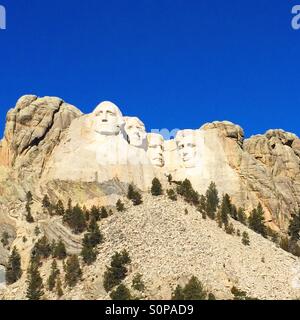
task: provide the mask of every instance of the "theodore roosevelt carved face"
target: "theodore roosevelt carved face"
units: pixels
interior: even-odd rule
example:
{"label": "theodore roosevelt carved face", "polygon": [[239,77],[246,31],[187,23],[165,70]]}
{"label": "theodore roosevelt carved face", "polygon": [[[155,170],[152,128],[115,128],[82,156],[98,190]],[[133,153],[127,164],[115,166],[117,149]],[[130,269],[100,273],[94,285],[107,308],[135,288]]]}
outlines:
{"label": "theodore roosevelt carved face", "polygon": [[185,168],[191,168],[195,167],[197,149],[196,140],[196,135],[195,131],[191,130],[181,130],[183,131],[178,131],[176,138],[177,147],[180,157],[181,158]]}
{"label": "theodore roosevelt carved face", "polygon": [[146,137],[146,132],[144,123],[137,118],[138,117],[124,117],[125,123],[125,131],[128,137],[128,141],[130,145],[132,145],[136,147],[142,147],[145,145]]}
{"label": "theodore roosevelt carved face", "polygon": [[147,136],[148,146],[147,153],[150,160],[153,165],[157,167],[163,167],[164,165],[164,159],[163,155],[164,149],[164,141],[163,137],[159,134],[153,133],[149,133]]}
{"label": "theodore roosevelt carved face", "polygon": [[110,102],[106,101],[101,103],[96,107],[96,108],[93,113],[97,118],[97,124],[96,131],[101,134],[104,135],[118,135],[124,122],[121,111],[120,110],[116,105]]}

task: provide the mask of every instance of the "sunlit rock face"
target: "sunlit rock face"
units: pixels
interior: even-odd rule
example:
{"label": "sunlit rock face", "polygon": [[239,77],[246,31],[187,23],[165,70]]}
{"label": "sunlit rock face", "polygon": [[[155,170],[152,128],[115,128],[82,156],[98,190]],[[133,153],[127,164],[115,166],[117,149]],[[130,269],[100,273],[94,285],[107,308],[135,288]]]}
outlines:
{"label": "sunlit rock face", "polygon": [[[105,102],[98,105],[92,113],[81,117],[72,122],[68,131],[62,142],[55,151],[43,178],[46,180],[65,180],[104,183],[112,180],[116,180],[126,184],[135,183],[141,190],[146,190],[151,182],[155,175],[153,167],[150,160],[147,155],[146,150],[144,125],[136,118],[124,118],[122,113],[117,106],[109,102]],[[133,145],[128,142],[127,135],[132,139]],[[127,128],[125,124],[127,119]]]}
{"label": "sunlit rock face", "polygon": [[186,178],[190,179],[195,189],[204,194],[211,181],[215,181],[221,192],[225,192],[232,195],[235,194],[238,187],[239,180],[237,174],[230,166],[227,159],[218,130],[182,130],[177,133],[175,140],[176,149],[178,156],[173,158],[177,163],[170,162],[167,166],[174,179],[180,181]]}
{"label": "sunlit rock face", "polygon": [[146,139],[147,135],[144,123],[139,119],[136,117],[124,117],[125,125],[124,129],[126,134],[128,143],[133,146],[140,148],[146,149],[147,141]]}

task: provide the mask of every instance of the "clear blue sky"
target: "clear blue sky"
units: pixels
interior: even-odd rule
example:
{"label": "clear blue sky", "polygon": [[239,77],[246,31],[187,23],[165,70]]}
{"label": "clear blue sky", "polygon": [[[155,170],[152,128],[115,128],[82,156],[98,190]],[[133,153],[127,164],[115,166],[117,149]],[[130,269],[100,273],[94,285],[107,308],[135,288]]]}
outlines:
{"label": "clear blue sky", "polygon": [[1,110],[0,129],[2,135],[7,110],[14,105],[19,96],[30,93],[40,96],[49,95],[58,96],[88,113],[102,100],[111,100],[120,106],[124,114],[139,116],[146,124],[148,130],[155,128],[197,128],[205,122],[216,120],[229,120],[239,124],[244,128],[247,136],[265,131],[270,128],[280,128],[300,134],[300,31],[294,31],[291,27],[291,7],[300,1],[281,0],[104,0],[69,1],[65,0],[0,0],[0,4],[5,5],[7,12],[7,31],[0,30],[0,106]]}

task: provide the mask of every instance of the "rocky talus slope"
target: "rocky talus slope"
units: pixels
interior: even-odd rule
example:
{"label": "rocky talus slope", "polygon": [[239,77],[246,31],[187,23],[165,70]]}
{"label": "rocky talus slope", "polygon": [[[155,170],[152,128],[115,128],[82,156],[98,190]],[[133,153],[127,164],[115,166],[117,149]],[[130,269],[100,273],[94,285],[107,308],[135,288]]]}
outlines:
{"label": "rocky talus slope", "polygon": [[[91,266],[84,266],[83,271],[83,280],[73,289],[64,289],[65,293],[62,299],[106,299],[110,298],[103,288],[103,275],[112,255],[117,251],[127,249],[132,260],[127,278],[124,282],[129,288],[135,274],[141,273],[146,286],[145,292],[140,296],[144,299],[170,299],[172,291],[178,283],[183,284],[193,275],[197,276],[203,283],[207,289],[214,293],[218,299],[232,299],[231,288],[235,286],[247,292],[249,296],[261,299],[295,299],[300,297],[299,280],[299,259],[280,249],[272,242],[253,232],[238,222],[232,220],[235,230],[248,231],[250,239],[250,246],[243,245],[239,236],[226,234],[224,230],[220,229],[215,221],[208,219],[204,220],[199,212],[179,198],[175,203],[164,196],[154,197],[144,193],[144,203],[139,206],[133,206],[126,201],[127,212],[120,213],[116,212],[111,216],[99,223],[100,228],[105,238],[105,242],[99,246],[99,254],[96,262]],[[20,281],[1,292],[0,298],[5,299],[25,299],[26,293],[26,279],[25,274]],[[49,276],[51,261],[47,260],[41,269],[41,274],[44,280]],[[47,292],[44,298],[51,299],[57,298]],[[59,266],[63,275],[61,261]]]}

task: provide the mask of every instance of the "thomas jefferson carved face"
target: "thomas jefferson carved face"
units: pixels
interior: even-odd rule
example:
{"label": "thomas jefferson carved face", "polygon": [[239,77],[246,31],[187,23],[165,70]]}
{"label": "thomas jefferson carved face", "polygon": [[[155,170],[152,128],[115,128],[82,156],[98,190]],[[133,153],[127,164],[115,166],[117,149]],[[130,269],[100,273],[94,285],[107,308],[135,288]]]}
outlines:
{"label": "thomas jefferson carved face", "polygon": [[104,101],[106,102],[103,102],[97,106],[93,113],[97,118],[97,126],[96,131],[101,134],[106,135],[118,135],[121,129],[121,127],[124,123],[121,111],[120,110],[116,105],[110,102]]}
{"label": "thomas jefferson carved face", "polygon": [[184,165],[186,168],[190,168],[195,167],[196,155],[197,148],[196,141],[196,136],[194,131],[190,130],[184,130],[178,132],[176,138],[177,148]]}
{"label": "thomas jefferson carved face", "polygon": [[132,145],[136,147],[140,147],[144,146],[146,138],[146,132],[144,123],[140,121],[137,117],[124,117],[125,123],[125,131],[129,139],[130,146],[131,145]]}
{"label": "thomas jefferson carved face", "polygon": [[164,165],[164,159],[163,155],[164,149],[164,141],[163,137],[159,134],[153,133],[151,133],[147,135],[148,144],[148,148],[147,153],[150,159],[152,164],[157,167],[163,167]]}

